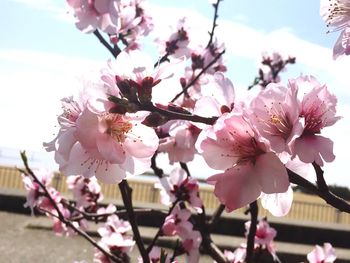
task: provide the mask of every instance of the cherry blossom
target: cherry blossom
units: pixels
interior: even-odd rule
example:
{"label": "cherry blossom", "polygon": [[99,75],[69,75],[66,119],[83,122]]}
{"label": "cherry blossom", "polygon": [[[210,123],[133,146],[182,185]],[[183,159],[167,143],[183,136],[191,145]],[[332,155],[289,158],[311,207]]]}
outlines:
{"label": "cherry blossom", "polygon": [[[138,119],[138,117],[109,113],[109,108],[104,109],[98,109],[93,106],[94,99],[91,98],[82,109],[79,106],[72,118],[69,113],[68,124],[62,123],[60,131],[58,135],[51,143],[47,144],[48,150],[55,150],[56,160],[60,166],[60,171],[67,175],[82,175],[86,177],[90,177],[94,175],[99,179],[107,183],[115,183],[121,181],[127,174],[140,174],[147,170],[150,166],[150,159],[158,146],[158,138],[155,133],[154,130],[141,124],[142,119]],[[80,105],[72,100],[69,105]],[[68,115],[65,111],[63,115]]]}
{"label": "cherry blossom", "polygon": [[86,33],[90,33],[98,28],[107,33],[112,34],[116,32],[118,23],[120,9],[119,11],[118,0],[113,0],[102,1],[94,0],[67,0],[68,4],[73,10],[75,16],[77,20],[76,25],[78,29]]}
{"label": "cherry blossom", "polygon": [[188,46],[190,42],[189,39],[188,30],[188,26],[186,26],[186,18],[184,17],[178,21],[176,29],[172,29],[171,35],[166,39],[165,40],[157,39],[156,40],[160,46],[162,52],[169,56],[173,56],[174,57],[179,58],[183,56],[189,57],[191,52],[191,50]]}
{"label": "cherry blossom", "polygon": [[97,181],[95,177],[87,178],[77,175],[79,176],[70,176],[66,179],[68,188],[73,192],[73,196],[76,202],[76,207],[92,208],[96,207],[97,203],[103,199],[103,196],[101,192],[101,188]]}
{"label": "cherry blossom", "polygon": [[309,263],[331,263],[335,261],[336,259],[335,249],[334,249],[330,243],[324,243],[322,247],[318,245],[316,245],[314,249],[309,253],[307,254],[307,258]]}
{"label": "cherry blossom", "polygon": [[245,262],[246,254],[246,247],[242,246],[237,248],[233,251],[234,252],[228,250],[224,250],[224,254],[227,259],[229,263],[243,263]]}
{"label": "cherry blossom", "polygon": [[[38,183],[29,176],[22,174],[22,179],[24,186],[27,191],[26,200],[24,207],[29,207],[33,215],[34,208],[38,206],[42,206],[44,208],[52,207],[51,202],[47,198],[44,191]],[[34,175],[35,173],[37,179],[48,189],[48,191],[52,198],[58,202],[61,200],[59,193],[55,189],[50,186],[53,176],[54,178],[54,173],[49,171],[45,169],[40,169],[38,170],[34,170]]]}
{"label": "cherry blossom", "polygon": [[342,31],[334,47],[333,52],[333,58],[336,59],[343,54],[348,55],[350,54],[350,44],[349,40],[350,22],[350,2],[347,0],[321,0],[320,5],[320,14],[327,24],[327,27],[330,28],[330,31],[337,31],[342,30]]}
{"label": "cherry blossom", "polygon": [[173,210],[170,215],[165,218],[164,223],[162,227],[162,234],[166,235],[167,236],[180,235],[185,232],[191,231],[193,227],[193,225],[188,221],[191,216],[191,212],[187,209],[183,208],[178,207],[180,206],[176,206]]}
{"label": "cherry blossom", "polygon": [[262,192],[269,194],[285,192],[288,188],[289,184],[288,176],[285,168],[280,160],[273,152],[269,151],[267,145],[259,141],[259,137],[251,125],[242,114],[233,112],[222,115],[217,121],[212,128],[206,132],[206,138],[198,144],[201,150],[203,156],[208,165],[212,168],[226,171],[209,177],[207,181],[215,185],[214,193],[225,206],[227,211],[231,211],[250,203],[258,198]]}
{"label": "cherry blossom", "polygon": [[117,44],[119,40],[123,42],[126,46],[126,51],[134,50],[139,48],[139,40],[142,36],[146,36],[153,30],[153,26],[152,17],[147,14],[147,9],[145,6],[145,0],[119,0],[119,8],[120,10],[118,22],[118,29],[115,35],[111,35],[111,39],[114,44]]}
{"label": "cherry blossom", "polygon": [[301,135],[303,131],[303,126],[299,117],[299,106],[297,98],[297,88],[294,86],[287,88],[280,84],[271,83],[263,90],[251,101],[248,115],[260,136],[266,139],[266,143],[270,146],[271,150],[277,153],[287,152],[287,153],[292,154],[291,149],[292,145],[297,137]]}
{"label": "cherry blossom", "polygon": [[[269,252],[273,257],[274,261],[280,262],[276,254],[276,250],[273,241],[277,234],[277,231],[268,224],[267,220],[263,219],[258,222],[256,231],[255,236],[255,246],[259,246],[263,248],[263,249],[267,249]],[[245,223],[246,232],[245,235],[248,236],[249,231],[251,223],[250,221],[249,221]]]}
{"label": "cherry blossom", "polygon": [[333,59],[337,59],[340,56],[344,55],[349,55],[350,53],[350,26],[349,26],[342,31],[335,44],[333,50]]}
{"label": "cherry blossom", "polygon": [[[157,246],[153,246],[150,252],[149,251],[149,256],[150,262],[154,263],[158,263],[162,262],[167,263],[178,263],[180,262],[176,260],[176,258],[171,261],[170,255],[167,254],[164,249],[161,248]],[[138,257],[138,263],[143,263],[143,261],[141,257]],[[164,259],[164,261],[161,261],[161,259]]]}
{"label": "cherry blossom", "polygon": [[195,263],[199,262],[199,258],[200,254],[199,251],[199,247],[202,241],[202,239],[201,235],[199,231],[194,230],[192,231],[181,232],[180,236],[182,240],[182,250],[183,248],[185,255],[186,253],[186,262],[189,263]]}
{"label": "cherry blossom", "polygon": [[350,2],[347,0],[321,0],[320,3],[320,14],[327,24],[327,27],[331,27],[335,31],[346,28],[349,24],[350,20]]}
{"label": "cherry blossom", "polygon": [[[99,246],[100,246],[108,251],[114,255],[122,259],[123,262],[130,262],[130,260],[127,254],[127,253],[131,251],[135,243],[131,238],[122,236],[120,233],[115,232],[108,236],[106,236],[102,237],[100,241],[98,242]],[[99,263],[112,263],[113,261],[107,257],[104,253],[97,249],[95,249],[94,258],[94,262]]]}
{"label": "cherry blossom", "polygon": [[197,180],[193,178],[187,176],[187,175],[183,169],[177,167],[172,170],[169,177],[164,177],[160,179],[160,184],[156,184],[156,188],[157,187],[161,189],[160,196],[161,194],[161,202],[166,205],[169,205],[177,200],[186,201],[199,212],[201,212],[203,203],[199,197],[199,188]]}
{"label": "cherry blossom", "polygon": [[313,76],[302,76],[295,80],[290,80],[290,87],[296,86],[300,89],[308,89],[309,91],[303,96],[300,107],[300,117],[303,118],[304,126],[301,136],[295,140],[294,147],[294,156],[297,155],[302,162],[311,163],[315,161],[318,165],[322,166],[324,161],[329,162],[333,161],[335,157],[333,153],[333,142],[329,139],[319,135],[323,128],[330,126],[337,122],[342,117],[336,116],[336,110],[337,98],[329,92],[326,85],[321,85]]}
{"label": "cherry blossom", "polygon": [[108,216],[107,220],[103,226],[98,229],[98,233],[103,237],[112,235],[114,233],[119,233],[123,235],[127,233],[127,232],[131,230],[131,226],[129,222],[121,219],[115,214]]}
{"label": "cherry blossom", "polygon": [[[191,123],[186,121],[174,121],[170,126],[168,132],[169,136],[160,139],[159,143],[158,152],[167,152],[170,164],[174,164],[176,162],[188,162],[193,160],[194,156],[197,152],[195,147],[195,143],[197,139],[200,132],[200,129],[195,126]],[[164,133],[167,131],[163,129],[162,132]]]}

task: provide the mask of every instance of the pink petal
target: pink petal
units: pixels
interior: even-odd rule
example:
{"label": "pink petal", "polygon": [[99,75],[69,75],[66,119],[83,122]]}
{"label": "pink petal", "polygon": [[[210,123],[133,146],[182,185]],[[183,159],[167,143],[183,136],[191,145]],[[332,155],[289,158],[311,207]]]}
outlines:
{"label": "pink petal", "polygon": [[124,148],[123,150],[123,145],[114,140],[107,134],[102,133],[104,134],[99,134],[96,139],[98,150],[101,154],[105,160],[110,162],[120,164],[124,162],[126,157],[125,152]]}
{"label": "pink petal", "polygon": [[291,207],[293,199],[293,192],[291,187],[288,187],[288,190],[284,193],[264,194],[261,195],[261,202],[262,206],[266,209],[273,215],[279,217],[287,215]]}
{"label": "pink petal", "polygon": [[327,138],[317,135],[312,136],[303,136],[299,138],[295,141],[295,152],[298,156],[300,160],[306,163],[312,163],[314,160],[318,165],[323,166],[323,160],[327,162],[331,162],[335,159],[335,155],[333,153],[333,141]]}
{"label": "pink petal", "polygon": [[214,192],[222,204],[226,205],[226,210],[229,212],[246,205],[252,202],[258,198],[261,192],[261,187],[256,176],[253,171],[252,167],[249,165],[241,165],[227,170],[223,173],[214,175],[210,177],[207,181],[215,184],[215,188]]}
{"label": "pink petal", "polygon": [[286,192],[289,186],[289,182],[288,175],[286,169],[280,160],[275,154],[270,152],[271,153],[266,153],[261,155],[256,159],[256,163],[254,167],[254,171],[258,176],[257,180],[259,180],[262,187],[262,192],[269,194],[272,193],[281,193]]}

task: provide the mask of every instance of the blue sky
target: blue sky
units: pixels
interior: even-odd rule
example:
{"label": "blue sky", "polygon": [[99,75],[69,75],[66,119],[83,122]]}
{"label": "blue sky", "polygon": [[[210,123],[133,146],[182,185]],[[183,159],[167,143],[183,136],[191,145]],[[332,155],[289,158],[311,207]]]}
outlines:
{"label": "blue sky", "polygon": [[[0,130],[0,146],[42,152],[42,142],[53,139],[52,133],[56,131],[56,115],[60,113],[59,99],[76,92],[81,85],[82,76],[99,70],[110,56],[93,35],[86,35],[78,31],[66,13],[65,0],[2,0],[2,15],[0,19],[0,77],[2,94],[0,101],[1,118],[6,128]],[[350,113],[350,90],[347,79],[347,70],[350,66],[350,58],[342,58],[336,61],[332,61],[332,47],[339,33],[326,34],[326,27],[319,14],[319,1],[315,0],[225,0],[220,5],[217,33],[218,38],[225,41],[227,50],[225,57],[229,70],[228,75],[234,84],[237,91],[243,92],[256,75],[262,50],[270,49],[280,51],[286,55],[293,55],[297,57],[297,64],[290,67],[282,76],[283,80],[303,74],[313,74],[323,83],[327,82],[330,88],[339,98],[339,110],[345,118],[338,123],[336,128],[329,128],[330,136],[337,137],[335,143],[336,161],[326,167],[332,175],[329,179],[332,183],[344,184],[350,186],[350,181],[345,173],[346,169],[347,139],[350,129],[348,117]],[[208,37],[206,32],[210,29],[213,10],[210,4],[204,0],[150,0],[149,3],[156,20],[161,22],[156,32],[160,33],[167,29],[167,23],[173,22],[187,14],[192,25],[207,41]],[[156,61],[156,48],[153,44],[154,34],[149,37],[145,45]]]}

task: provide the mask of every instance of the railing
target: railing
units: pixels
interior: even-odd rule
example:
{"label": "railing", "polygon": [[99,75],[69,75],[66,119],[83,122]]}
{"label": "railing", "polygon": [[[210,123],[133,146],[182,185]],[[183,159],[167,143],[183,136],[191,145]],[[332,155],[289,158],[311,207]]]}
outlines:
{"label": "railing", "polygon": [[[309,201],[294,200],[291,210],[286,217],[295,220],[331,223],[350,224],[350,215],[342,212],[324,203]],[[144,180],[130,179],[129,183],[133,190],[133,197],[135,202],[154,203],[159,203],[160,198],[158,189],[154,187],[155,179],[151,177],[149,180]],[[21,176],[19,171],[12,167],[0,166],[0,188],[25,190],[24,189]],[[200,196],[207,210],[215,209],[220,205],[217,199],[214,195],[212,186],[204,184],[200,186]],[[117,200],[121,200],[121,196],[117,185],[101,184],[102,192],[105,197]],[[54,178],[52,184],[58,191],[64,194],[69,194],[69,191],[65,182],[65,177],[57,173]],[[271,219],[272,215],[268,212],[260,207],[260,216],[267,216]],[[241,208],[234,212],[243,214],[245,209]],[[306,200],[309,196],[307,195],[302,195]],[[296,196],[301,194],[295,193]]]}

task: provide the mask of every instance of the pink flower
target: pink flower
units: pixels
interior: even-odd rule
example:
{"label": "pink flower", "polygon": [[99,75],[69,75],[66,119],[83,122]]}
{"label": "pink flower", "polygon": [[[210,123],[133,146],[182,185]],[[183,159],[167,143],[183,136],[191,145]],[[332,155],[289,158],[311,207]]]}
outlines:
{"label": "pink flower", "polygon": [[259,141],[259,137],[252,127],[250,123],[245,120],[241,113],[225,114],[219,118],[212,128],[207,131],[207,136],[199,145],[202,151],[202,155],[209,166],[215,169],[226,171],[212,176],[207,181],[215,185],[214,193],[225,206],[227,211],[231,211],[250,203],[258,198],[262,192],[269,194],[284,192],[288,189],[289,183],[288,176],[285,168],[279,159],[274,153],[269,151],[266,145]]}
{"label": "pink flower", "polygon": [[195,230],[193,231],[185,232],[181,233],[180,238],[181,236],[182,242],[182,247],[186,256],[186,262],[189,263],[195,263],[199,262],[199,258],[200,254],[199,251],[199,247],[202,241],[202,238],[200,232]]}
{"label": "pink flower", "polygon": [[286,88],[279,84],[271,83],[254,98],[251,102],[248,115],[250,119],[260,136],[266,139],[266,143],[270,146],[271,150],[277,153],[287,152],[291,155],[291,146],[294,142],[295,139],[301,135],[303,131],[303,127],[299,117],[299,106],[297,98],[297,87],[293,86]]}
{"label": "pink flower", "polygon": [[[259,246],[263,248],[263,249],[267,249],[274,259],[274,261],[280,262],[276,254],[276,252],[275,247],[273,241],[276,236],[277,232],[274,228],[271,227],[265,219],[261,220],[259,220],[256,231],[255,236],[255,246]],[[251,222],[249,221],[245,223],[246,232],[245,235],[247,236],[249,232]]]}
{"label": "pink flower", "polygon": [[320,14],[327,24],[327,28],[334,28],[330,31],[337,31],[342,30],[342,31],[334,47],[333,52],[333,59],[337,59],[340,55],[350,55],[350,43],[349,39],[350,31],[349,24],[350,26],[350,2],[347,0],[321,0],[320,5]]}
{"label": "pink flower", "polygon": [[189,43],[188,28],[186,25],[186,19],[185,17],[181,19],[178,22],[176,29],[172,29],[172,33],[171,34],[167,39],[163,40],[158,39],[156,40],[161,46],[162,50],[161,52],[165,53],[176,58],[178,58],[184,56],[189,57],[191,51],[188,46]]}
{"label": "pink flower", "polygon": [[345,27],[349,24],[350,20],[350,2],[347,0],[321,0],[320,3],[320,14],[327,24],[327,27],[333,27],[335,32],[336,31]]}
{"label": "pink flower", "polygon": [[[141,124],[141,120],[132,116],[128,116],[110,113],[106,110],[96,111],[88,108],[92,108],[91,103],[87,103],[82,110],[79,106],[72,118],[70,114],[67,122],[68,124],[62,122],[60,132],[53,142],[47,144],[49,150],[55,150],[56,161],[60,166],[60,171],[67,175],[72,175],[81,174],[86,177],[90,177],[94,175],[99,179],[107,183],[115,183],[120,181],[125,177],[127,173],[134,174],[141,174],[150,167],[150,159],[157,148],[158,144],[158,138],[155,133],[154,130]],[[69,105],[78,105],[72,101]]]}
{"label": "pink flower", "polygon": [[104,225],[98,229],[98,233],[103,237],[112,235],[114,233],[119,233],[123,235],[127,233],[127,232],[131,230],[131,226],[130,223],[119,218],[117,215],[113,214],[113,215],[108,216],[107,220]]}
{"label": "pink flower", "polygon": [[[175,121],[169,128],[168,135],[170,136],[160,139],[158,150],[160,152],[166,152],[168,155],[170,164],[174,164],[176,162],[188,162],[193,160],[194,156],[197,152],[195,147],[195,143],[197,139],[200,132],[200,129],[195,126],[189,122],[185,121]],[[164,133],[164,129],[162,132]]]}
{"label": "pink flower", "polygon": [[262,193],[260,197],[263,208],[268,210],[272,215],[279,217],[287,215],[292,205],[293,199],[293,191],[291,187],[292,186],[289,186],[287,191],[283,193],[278,193],[268,194]]}
{"label": "pink flower", "polygon": [[324,243],[323,246],[323,248],[318,245],[316,245],[314,249],[309,253],[307,254],[307,258],[309,262],[310,263],[331,263],[335,261],[336,259],[335,249],[334,249],[330,243]]}
{"label": "pink flower", "polygon": [[66,181],[69,189],[73,192],[73,196],[76,202],[76,207],[81,207],[94,209],[99,201],[103,200],[103,196],[101,192],[101,188],[97,181],[95,177],[87,178],[79,175],[77,176],[69,176]]}
{"label": "pink flower", "polygon": [[141,37],[148,35],[151,30],[153,30],[153,26],[152,18],[147,13],[147,8],[145,8],[145,1],[141,0],[125,0],[121,1],[118,1],[119,8],[118,29],[114,34],[116,35],[111,35],[111,39],[114,44],[118,44],[119,39],[125,44],[125,42],[128,43],[126,51],[131,51],[139,48],[138,42]]}
{"label": "pink flower", "polygon": [[119,8],[117,0],[107,0],[103,1],[99,0],[67,0],[68,4],[73,10],[75,16],[77,20],[76,25],[78,29],[86,33],[90,33],[98,28],[107,33],[111,34],[116,33],[117,29],[118,22],[119,16]]}
{"label": "pink flower", "polygon": [[342,31],[334,46],[333,51],[333,59],[337,59],[340,56],[344,55],[349,55],[350,53],[350,26],[348,26]]}
{"label": "pink flower", "polygon": [[178,207],[180,206],[176,206],[173,210],[170,215],[166,217],[164,223],[162,227],[162,233],[167,236],[180,235],[184,233],[185,232],[192,231],[193,225],[188,221],[191,216],[191,212],[187,209],[182,209]]}
{"label": "pink flower", "polygon": [[[161,261],[165,263],[170,263],[171,256],[169,255],[168,257],[168,255],[164,249],[156,246],[153,246],[150,252],[149,253],[149,258],[151,263],[160,263],[161,257],[163,255],[165,259],[165,261]],[[138,257],[138,263],[143,263],[142,257]],[[178,263],[178,262],[175,258],[173,262],[172,260],[171,263]]]}
{"label": "pink flower", "polygon": [[[127,254],[127,253],[131,251],[135,243],[131,238],[122,236],[120,233],[113,233],[112,235],[103,237],[101,239],[98,243],[99,245],[111,253],[125,261],[122,262],[129,262],[130,260]],[[106,255],[99,250],[95,248],[94,258],[94,262],[99,263],[113,263],[113,261],[109,259]]]}
{"label": "pink flower", "polygon": [[313,76],[304,76],[290,82],[291,87],[295,86],[299,88],[305,86],[311,90],[305,94],[301,102],[300,111],[300,117],[302,117],[304,121],[304,127],[303,132],[300,137],[295,140],[294,147],[294,156],[297,155],[302,162],[311,163],[315,161],[318,165],[322,166],[324,161],[329,162],[333,161],[335,157],[333,153],[333,142],[329,139],[319,135],[323,128],[330,126],[337,122],[341,117],[336,116],[336,110],[337,98],[328,91],[327,86],[320,84]]}
{"label": "pink flower", "polygon": [[[194,110],[194,114],[206,117],[219,116],[224,113],[232,111],[235,106],[234,102],[235,96],[234,86],[230,80],[221,72],[217,72],[212,76],[208,76],[208,83],[201,86],[201,96],[196,102]],[[204,128],[208,126],[207,125],[196,123],[194,124],[200,128]]]}
{"label": "pink flower", "polygon": [[224,254],[227,259],[229,263],[243,263],[245,262],[246,254],[246,248],[244,247],[239,247],[233,252],[228,250],[224,250]]}
{"label": "pink flower", "polygon": [[[31,209],[32,215],[34,207],[43,205],[46,203],[45,200],[46,199],[44,190],[40,187],[40,185],[36,182],[29,176],[22,174],[22,178],[24,185],[24,186],[27,191],[26,202],[23,207],[28,207]],[[35,170],[33,171],[39,181],[47,188],[54,199],[55,199],[56,194],[55,193],[57,192],[54,188],[50,187],[51,182],[53,177],[54,177],[54,173],[46,170],[45,169],[41,169],[39,170]],[[58,202],[61,200],[57,200]]]}
{"label": "pink flower", "polygon": [[176,168],[171,172],[169,177],[164,177],[160,179],[160,186],[158,183],[155,187],[161,188],[161,202],[166,205],[169,205],[177,200],[186,201],[199,212],[203,211],[202,210],[202,202],[199,196],[199,187],[196,179],[187,176],[186,172],[181,168]]}

